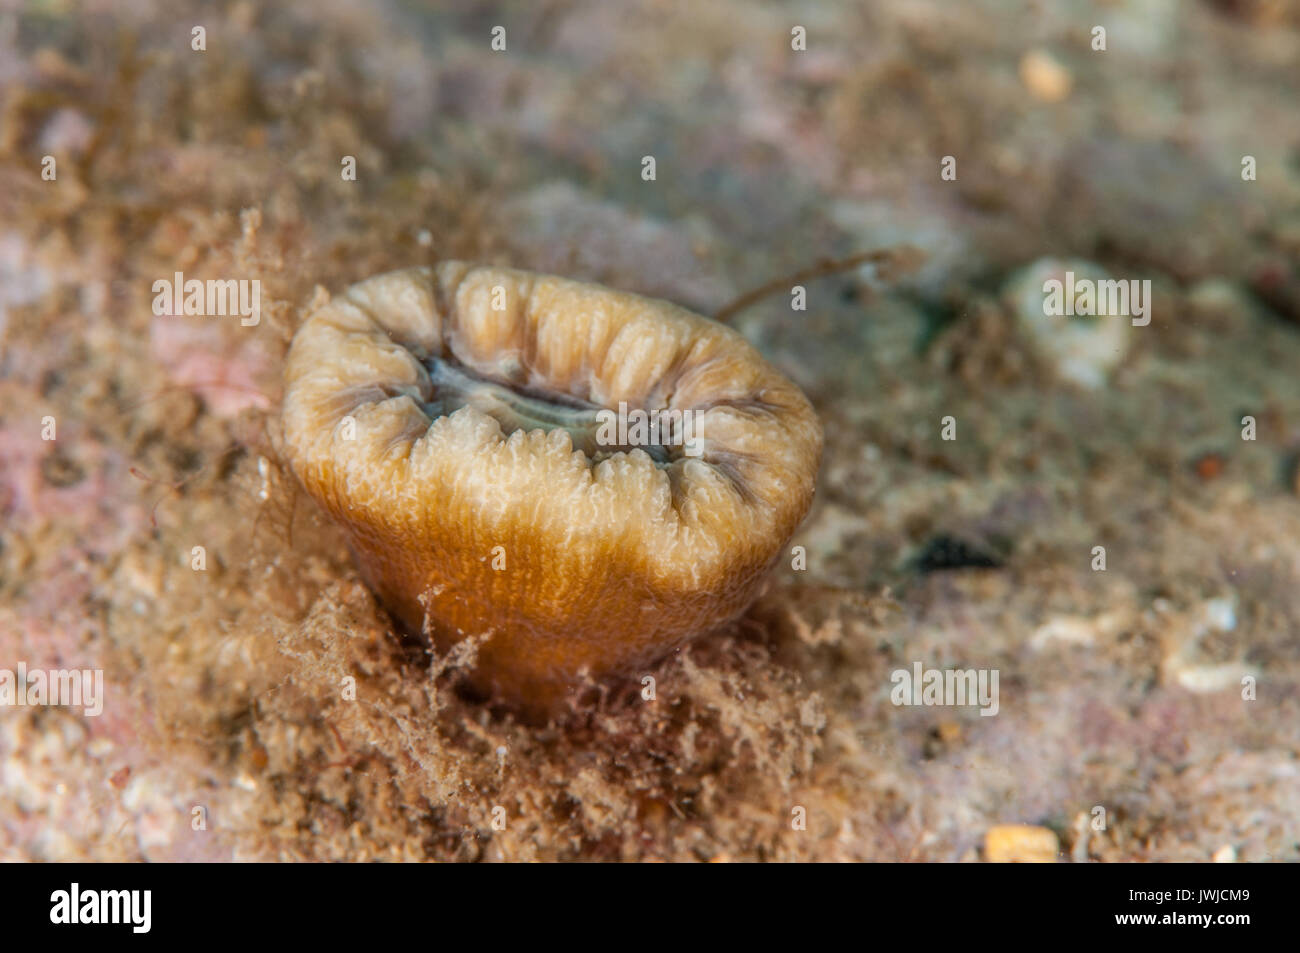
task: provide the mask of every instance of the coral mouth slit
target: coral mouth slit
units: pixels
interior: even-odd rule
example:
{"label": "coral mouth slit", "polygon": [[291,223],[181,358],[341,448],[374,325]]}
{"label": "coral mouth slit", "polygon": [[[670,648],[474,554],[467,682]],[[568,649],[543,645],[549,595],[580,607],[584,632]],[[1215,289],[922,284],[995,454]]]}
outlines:
{"label": "coral mouth slit", "polygon": [[511,384],[478,373],[446,357],[429,357],[424,363],[429,375],[431,396],[420,405],[432,421],[449,415],[467,405],[498,421],[504,436],[520,431],[542,430],[547,433],[561,429],[569,434],[574,449],[583,453],[594,462],[600,462],[616,453],[642,449],[659,466],[666,466],[681,453],[676,444],[601,442],[600,437],[602,423],[601,416],[608,408],[555,390]]}
{"label": "coral mouth slit", "polygon": [[[806,397],[733,330],[666,302],[575,281],[503,268],[446,262],[375,276],[352,286],[309,315],[296,333],[286,362],[283,419],[287,457],[304,488],[343,528],[361,574],[400,628],[426,639],[442,652],[471,637],[477,646],[467,678],[475,692],[539,718],[555,712],[588,677],[639,673],[688,639],[721,627],[746,611],[811,503],[822,443],[821,427]],[[689,443],[619,425],[611,437],[610,415],[689,413],[694,435]]]}

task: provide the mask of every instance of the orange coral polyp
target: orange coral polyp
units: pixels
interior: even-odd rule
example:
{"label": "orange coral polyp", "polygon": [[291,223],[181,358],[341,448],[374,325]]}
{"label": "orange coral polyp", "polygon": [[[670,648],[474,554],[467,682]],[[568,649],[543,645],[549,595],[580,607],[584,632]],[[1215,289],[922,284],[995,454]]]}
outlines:
{"label": "orange coral polyp", "polygon": [[[355,285],[310,316],[295,335],[285,371],[284,429],[290,460],[305,489],[343,526],[364,576],[389,611],[412,631],[428,633],[442,649],[467,636],[482,635],[473,680],[500,698],[534,708],[547,708],[579,679],[648,664],[695,635],[718,627],[743,611],[811,503],[823,436],[808,399],[734,331],[668,303],[579,282],[513,270],[449,262],[381,275]],[[696,416],[696,457],[673,445],[644,448],[592,446],[589,413],[622,407],[651,413],[689,411]]]}

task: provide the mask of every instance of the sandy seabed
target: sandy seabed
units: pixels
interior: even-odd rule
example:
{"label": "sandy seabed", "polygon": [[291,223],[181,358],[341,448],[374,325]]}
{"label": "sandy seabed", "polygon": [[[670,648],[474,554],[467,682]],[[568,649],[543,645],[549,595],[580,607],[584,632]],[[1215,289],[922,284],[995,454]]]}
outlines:
{"label": "sandy seabed", "polygon": [[[1300,860],[1300,509],[1296,477],[1300,429],[1300,20],[1293,5],[1271,0],[757,4],[737,1],[482,3],[470,14],[417,3],[48,2],[0,5],[0,668],[102,670],[103,713],[33,705],[0,708],[0,859],[979,860],[1007,847],[1001,824],[1041,827],[1062,860]],[[908,269],[832,268],[806,282],[807,311],[792,311],[786,291],[753,300],[729,321],[811,396],[828,438],[817,501],[797,537],[807,568],[784,562],[747,616],[658,665],[652,702],[635,686],[594,685],[557,724],[530,727],[453,690],[459,660],[403,643],[357,574],[342,538],[283,466],[277,419],[282,359],[295,327],[321,297],[376,272],[455,257],[558,273],[670,299],[707,315],[783,276],[872,249],[915,249]],[[1065,353],[1023,302],[1055,259],[1150,285],[1150,320],[1089,357],[1087,335]],[[154,312],[155,281],[185,278],[260,281],[260,320]],[[998,707],[894,704],[892,689],[914,668],[998,673]]]}

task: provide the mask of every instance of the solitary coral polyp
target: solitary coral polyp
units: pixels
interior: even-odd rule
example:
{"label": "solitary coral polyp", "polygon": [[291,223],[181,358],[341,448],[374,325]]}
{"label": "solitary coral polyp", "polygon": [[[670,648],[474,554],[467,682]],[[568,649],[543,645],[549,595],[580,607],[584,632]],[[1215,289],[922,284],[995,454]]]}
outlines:
{"label": "solitary coral polyp", "polygon": [[[742,612],[810,505],[821,449],[821,428],[806,397],[732,330],[670,304],[585,283],[513,270],[447,262],[437,267],[395,271],[361,282],[311,315],[295,335],[286,367],[285,434],[292,465],[306,489],[345,529],[364,575],[383,603],[407,628],[429,634],[443,648],[467,636],[484,635],[474,680],[503,699],[532,708],[548,708],[585,670],[595,676],[652,661],[691,636],[714,628]],[[696,457],[679,446],[608,447],[596,439],[595,416],[619,405],[651,412],[692,411]]]}

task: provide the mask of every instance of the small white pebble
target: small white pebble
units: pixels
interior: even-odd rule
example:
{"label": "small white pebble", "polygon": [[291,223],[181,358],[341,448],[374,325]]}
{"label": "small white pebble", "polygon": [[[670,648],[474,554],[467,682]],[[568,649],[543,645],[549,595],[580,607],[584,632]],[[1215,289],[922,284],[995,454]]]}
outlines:
{"label": "small white pebble", "polygon": [[1224,632],[1232,631],[1236,627],[1235,600],[1231,597],[1223,597],[1210,600],[1205,604],[1205,617],[1208,624],[1219,631]]}
{"label": "small white pebble", "polygon": [[1207,665],[1182,668],[1177,671],[1177,682],[1186,690],[1199,694],[1208,694],[1239,686],[1243,677],[1255,674],[1253,670],[1236,663],[1228,663],[1220,665]]}
{"label": "small white pebble", "polygon": [[1030,639],[1030,647],[1038,651],[1054,641],[1072,645],[1091,645],[1095,642],[1094,625],[1087,619],[1069,616],[1057,616],[1037,628]]}

